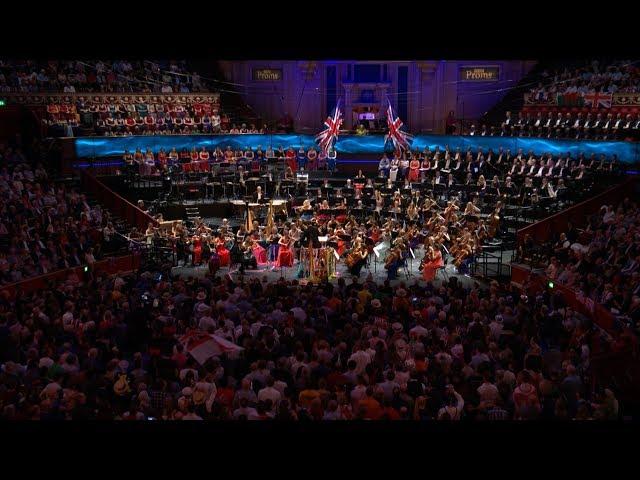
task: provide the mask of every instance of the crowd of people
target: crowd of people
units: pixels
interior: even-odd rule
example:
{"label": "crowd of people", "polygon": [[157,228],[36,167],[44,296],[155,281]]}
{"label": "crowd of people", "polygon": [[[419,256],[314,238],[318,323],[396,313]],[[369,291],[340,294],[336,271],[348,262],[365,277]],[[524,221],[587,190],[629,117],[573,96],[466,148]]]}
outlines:
{"label": "crowd of people", "polygon": [[541,100],[558,95],[577,93],[584,94],[591,92],[614,93],[640,93],[640,70],[638,62],[628,60],[609,63],[594,60],[588,64],[573,68],[566,67],[562,70],[558,69],[551,72],[546,70],[541,73],[539,83],[528,92],[535,97]]}
{"label": "crowd of people", "polygon": [[158,97],[147,100],[142,97],[120,98],[116,101],[92,101],[88,98],[81,97],[74,103],[54,103],[47,105],[47,115],[44,121],[50,136],[79,136],[83,135],[116,136],[143,135],[239,134],[266,134],[266,125],[257,126],[252,123],[232,123],[230,117],[222,111],[218,101],[207,101],[203,98],[188,99],[186,103],[167,102]]}
{"label": "crowd of people", "polygon": [[571,223],[568,230],[559,234],[557,238],[543,245],[537,245],[534,238],[525,238],[522,250],[522,257],[531,259],[535,256],[542,265],[546,265],[545,273],[552,280],[573,288],[585,297],[608,308],[618,319],[634,328],[640,328],[640,213],[637,202],[628,198],[615,207],[611,205],[603,205],[601,209],[589,217],[587,226],[582,236]]}
{"label": "crowd of people", "polygon": [[[536,76],[537,84],[526,93],[527,103],[533,105],[513,114],[509,110],[500,125],[472,125],[467,134],[483,136],[488,135],[607,140],[617,140],[640,137],[640,118],[635,110],[627,111],[619,107],[613,108],[613,94],[618,93],[634,94],[639,92],[640,80],[640,69],[637,62],[630,61],[610,62],[601,62],[595,60],[588,64],[544,70]],[[543,112],[537,105],[547,105]],[[573,107],[574,111],[565,111]]]}
{"label": "crowd of people", "polygon": [[206,82],[195,72],[190,71],[185,61],[140,61],[118,60],[110,61],[104,60],[70,61],[0,60],[0,93],[72,93],[81,92],[124,93],[128,92],[145,93],[185,93],[209,91]]}
{"label": "crowd of people", "polygon": [[[0,418],[14,420],[100,419],[105,420],[359,420],[484,421],[545,419],[564,420],[616,420],[623,414],[613,386],[591,379],[590,352],[599,335],[589,322],[563,305],[562,299],[549,293],[531,298],[508,283],[465,288],[453,278],[447,284],[377,284],[370,278],[301,285],[297,281],[233,278],[209,275],[202,279],[174,277],[152,269],[132,275],[93,275],[85,279],[71,278],[45,289],[11,298],[7,294],[0,296]],[[209,338],[225,345],[227,353],[191,354],[200,340]]]}
{"label": "crowd of people", "polygon": [[0,151],[1,168],[0,173],[0,280],[0,284],[14,283],[28,278],[79,265],[89,265],[102,258],[103,254],[117,247],[119,243],[116,234],[116,230],[110,218],[109,212],[103,212],[98,204],[91,206],[84,195],[60,182],[53,180],[41,163],[31,164],[20,151],[7,147]]}

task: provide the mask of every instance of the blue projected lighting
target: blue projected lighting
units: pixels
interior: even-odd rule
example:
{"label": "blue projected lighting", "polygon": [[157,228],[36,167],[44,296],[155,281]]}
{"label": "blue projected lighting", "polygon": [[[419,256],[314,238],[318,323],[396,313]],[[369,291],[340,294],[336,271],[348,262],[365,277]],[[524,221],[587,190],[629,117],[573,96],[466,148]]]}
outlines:
{"label": "blue projected lighting", "polygon": [[[144,151],[149,147],[156,153],[162,148],[169,152],[174,147],[179,151],[185,148],[190,151],[194,146],[198,150],[203,146],[210,150],[220,147],[225,150],[228,145],[233,149],[245,149],[249,147],[265,149],[271,145],[274,149],[281,145],[286,149],[290,146],[296,149],[302,146],[306,148],[316,144],[313,135],[281,134],[248,135],[183,135],[159,136],[95,137],[75,139],[76,155],[80,158],[94,158],[114,156],[121,156],[126,149],[132,152],[138,148]],[[616,155],[622,163],[636,163],[640,158],[638,143],[626,142],[552,140],[541,138],[448,136],[442,135],[419,135],[414,137],[412,148],[422,150],[426,147],[433,149],[438,146],[443,150],[447,144],[453,150],[459,148],[463,151],[470,147],[474,149],[481,147],[486,150],[491,148],[495,151],[502,147],[515,153],[519,148],[526,152],[532,150],[538,154],[549,153],[556,155],[571,153],[574,158],[581,152],[587,155],[595,154]],[[339,154],[362,154],[381,155],[385,148],[383,135],[356,136],[342,135],[336,143],[336,148]],[[387,144],[387,152],[391,148]]]}

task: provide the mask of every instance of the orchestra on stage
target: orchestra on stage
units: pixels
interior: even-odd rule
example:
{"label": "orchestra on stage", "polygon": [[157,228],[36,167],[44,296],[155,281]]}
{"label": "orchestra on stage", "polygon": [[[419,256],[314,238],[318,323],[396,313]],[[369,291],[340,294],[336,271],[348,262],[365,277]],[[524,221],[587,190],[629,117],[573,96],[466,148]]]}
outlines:
{"label": "orchestra on stage", "polygon": [[[170,228],[149,227],[142,240],[168,243],[179,264],[207,265],[212,273],[229,266],[230,273],[237,271],[294,268],[300,278],[318,279],[335,277],[338,264],[342,263],[351,275],[359,276],[363,267],[384,268],[391,281],[416,258],[423,280],[432,280],[449,259],[459,272],[467,273],[474,258],[489,243],[498,241],[504,232],[502,218],[506,209],[552,205],[589,189],[596,175],[618,175],[617,158],[565,154],[559,157],[522,151],[441,149],[397,152],[381,158],[376,172],[367,176],[361,170],[354,177],[340,180],[325,178],[317,188],[309,184],[308,169],[336,168],[335,150],[324,156],[315,149],[273,148],[234,152],[230,147],[223,151],[219,147],[211,154],[203,147],[189,152],[159,152],[155,158],[151,151],[126,153],[124,159],[127,167],[146,175],[153,171],[172,172],[200,172],[219,186],[231,165],[234,175],[229,181],[239,192],[214,191],[214,197],[225,197],[244,210],[244,224],[233,229],[226,218],[220,226],[210,226],[199,220],[190,226],[183,221],[170,222]],[[281,170],[268,168],[271,159],[282,164]],[[252,186],[247,171],[259,176]]]}

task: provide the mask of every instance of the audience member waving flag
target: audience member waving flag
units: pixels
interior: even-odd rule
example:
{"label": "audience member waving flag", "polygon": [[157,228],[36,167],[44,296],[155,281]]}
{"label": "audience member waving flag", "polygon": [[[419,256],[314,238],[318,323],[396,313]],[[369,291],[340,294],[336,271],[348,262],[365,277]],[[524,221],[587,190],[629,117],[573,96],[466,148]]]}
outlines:
{"label": "audience member waving flag", "polygon": [[326,154],[332,146],[339,134],[339,130],[343,122],[342,113],[340,110],[340,99],[335,108],[333,115],[328,116],[323,125],[327,127],[316,136],[316,139],[322,151]]}
{"label": "audience member waving flag", "polygon": [[403,124],[399,117],[395,117],[393,111],[390,101],[388,101],[387,118],[388,132],[384,137],[385,144],[390,140],[392,141],[395,149],[400,151],[409,149],[412,136],[406,132],[400,131]]}

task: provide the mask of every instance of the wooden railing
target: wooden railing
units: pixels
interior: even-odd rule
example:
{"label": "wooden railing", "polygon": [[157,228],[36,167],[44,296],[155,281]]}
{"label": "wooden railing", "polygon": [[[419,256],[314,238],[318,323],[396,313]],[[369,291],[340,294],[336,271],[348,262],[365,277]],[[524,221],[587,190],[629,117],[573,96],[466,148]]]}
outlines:
{"label": "wooden railing", "polygon": [[55,271],[48,274],[30,278],[0,287],[0,291],[8,293],[9,298],[15,298],[16,292],[29,293],[38,290],[44,289],[50,286],[51,282],[58,281],[66,281],[70,276],[75,275],[81,278],[84,273],[85,268],[89,268],[93,274],[99,273],[114,274],[120,272],[136,271],[140,266],[140,254],[129,254],[119,257],[111,257],[94,263],[92,267],[81,266]]}
{"label": "wooden railing", "polygon": [[147,229],[149,222],[157,226],[157,221],[152,217],[124,198],[119,195],[109,188],[99,180],[91,173],[81,168],[78,172],[81,178],[82,187],[86,191],[91,192],[102,205],[110,210],[113,214],[118,216],[125,220],[128,224],[136,227],[143,232]]}
{"label": "wooden railing", "polygon": [[581,227],[586,226],[587,216],[595,212],[604,204],[616,204],[633,193],[637,179],[633,177],[627,177],[622,184],[611,187],[600,194],[577,204],[569,208],[519,230],[517,233],[517,241],[520,246],[523,242],[525,237],[528,233],[536,243],[544,243],[551,239],[553,234],[559,232],[566,231],[569,220],[577,227]]}

